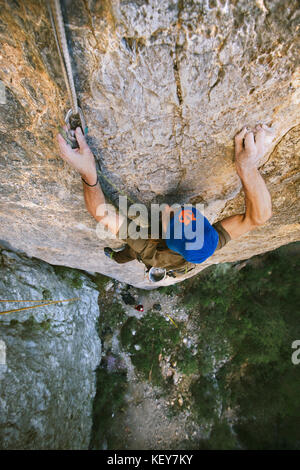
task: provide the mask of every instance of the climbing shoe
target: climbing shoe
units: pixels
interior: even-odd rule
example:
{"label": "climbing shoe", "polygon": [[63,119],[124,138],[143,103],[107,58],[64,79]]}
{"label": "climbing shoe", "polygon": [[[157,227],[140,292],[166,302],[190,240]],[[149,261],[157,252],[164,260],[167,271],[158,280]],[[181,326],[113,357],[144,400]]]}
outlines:
{"label": "climbing shoe", "polygon": [[113,257],[114,251],[109,247],[104,247],[104,251],[105,255],[111,259],[113,259]]}

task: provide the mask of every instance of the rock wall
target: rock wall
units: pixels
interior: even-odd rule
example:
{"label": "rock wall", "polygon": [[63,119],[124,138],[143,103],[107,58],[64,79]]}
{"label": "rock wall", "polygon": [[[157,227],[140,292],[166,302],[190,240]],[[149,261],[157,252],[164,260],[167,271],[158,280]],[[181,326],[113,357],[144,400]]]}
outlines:
{"label": "rock wall", "polygon": [[[296,187],[299,155],[299,6],[297,0],[165,0],[118,0],[98,2],[91,0],[63,0],[63,12],[79,98],[89,129],[89,142],[106,176],[136,202],[204,202],[209,220],[214,221],[243,209],[241,186],[233,165],[233,137],[244,124],[252,126],[258,122],[274,123],[277,132],[273,153],[265,156],[260,163],[273,197],[274,215],[268,224],[230,244],[205,264],[242,259],[299,239]],[[103,255],[103,246],[108,244],[96,235],[96,223],[85,210],[80,177],[59,159],[55,135],[69,105],[45,2],[34,0],[21,1],[0,1],[1,11],[0,27],[2,98],[0,105],[1,190],[0,238],[16,248],[48,262],[103,273],[139,287],[149,287],[142,266],[136,262],[120,267]],[[117,191],[103,180],[106,193],[116,202]]]}
{"label": "rock wall", "polygon": [[[59,267],[55,268],[41,261],[0,249],[0,299],[16,300],[65,299],[80,297],[79,301],[46,306],[4,315],[0,315],[0,449],[88,449],[92,422],[92,410],[93,400],[96,390],[94,372],[100,361],[101,345],[96,329],[96,323],[99,317],[98,292],[86,276],[77,271]],[[35,303],[15,303],[1,302],[0,312],[31,305]]]}

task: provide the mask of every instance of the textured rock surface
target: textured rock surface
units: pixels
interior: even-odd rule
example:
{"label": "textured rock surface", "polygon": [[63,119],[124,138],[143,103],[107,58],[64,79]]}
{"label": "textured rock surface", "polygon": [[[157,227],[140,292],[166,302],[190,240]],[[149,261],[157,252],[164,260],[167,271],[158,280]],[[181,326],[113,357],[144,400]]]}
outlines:
{"label": "textured rock surface", "polygon": [[[92,422],[92,403],[95,392],[95,380],[94,371],[100,361],[101,345],[95,328],[99,313],[98,302],[98,293],[85,275],[69,269],[58,273],[52,267],[41,261],[27,258],[3,249],[0,253],[0,299],[67,299],[80,296],[80,301],[47,306],[12,314],[0,315],[0,379],[0,449],[88,449]],[[1,303],[1,311],[23,307],[24,303]],[[6,345],[6,359],[3,351]]]}
{"label": "textured rock surface", "polygon": [[[299,239],[296,198],[297,169],[299,156],[299,45],[299,6],[297,0],[218,0],[200,1],[118,0],[102,2],[81,0],[65,1],[63,10],[73,63],[76,85],[89,128],[89,141],[97,158],[101,159],[102,169],[111,181],[136,200],[147,202],[204,202],[211,222],[242,209],[241,186],[233,165],[233,136],[244,124],[251,126],[259,122],[274,123],[276,128],[275,152],[262,159],[263,170],[273,195],[274,216],[267,225],[229,245],[206,264],[245,258]],[[14,247],[49,262],[103,273],[138,286],[147,286],[141,266],[136,261],[121,267],[103,256],[102,247],[108,244],[96,236],[95,223],[84,209],[80,177],[59,159],[54,137],[68,107],[59,61],[44,1],[4,1],[1,6],[1,62],[0,77],[5,87],[6,103],[0,104],[1,174],[1,220],[0,237]],[[105,183],[106,192],[116,201],[116,191]]]}

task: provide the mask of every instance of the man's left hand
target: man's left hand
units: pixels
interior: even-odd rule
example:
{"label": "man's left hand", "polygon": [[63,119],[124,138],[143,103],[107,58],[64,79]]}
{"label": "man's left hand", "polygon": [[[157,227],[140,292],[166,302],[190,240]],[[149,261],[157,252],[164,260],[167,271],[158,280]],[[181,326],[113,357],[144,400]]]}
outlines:
{"label": "man's left hand", "polygon": [[266,152],[270,150],[271,144],[274,138],[274,130],[264,124],[258,124],[253,131],[249,130],[245,127],[235,137],[235,159],[238,172],[256,168],[257,168],[259,161]]}

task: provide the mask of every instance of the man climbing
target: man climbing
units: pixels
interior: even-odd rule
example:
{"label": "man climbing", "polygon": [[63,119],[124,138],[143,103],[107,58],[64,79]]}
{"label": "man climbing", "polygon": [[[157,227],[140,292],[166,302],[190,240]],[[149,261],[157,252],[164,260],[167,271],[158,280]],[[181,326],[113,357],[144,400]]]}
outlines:
{"label": "man climbing", "polygon": [[[273,137],[273,130],[264,124],[257,125],[253,131],[249,130],[245,127],[235,137],[235,159],[236,169],[242,183],[245,196],[245,213],[228,217],[212,225],[195,207],[180,207],[174,210],[170,206],[166,205],[161,218],[161,231],[159,237],[146,239],[140,238],[134,239],[128,234],[127,229],[129,221],[120,213],[102,210],[106,207],[106,201],[98,180],[94,157],[79,127],[75,133],[79,145],[78,149],[73,150],[59,133],[58,141],[62,158],[78,171],[81,175],[83,182],[85,205],[91,215],[112,233],[117,236],[125,231],[125,248],[117,253],[107,246],[104,253],[118,263],[125,263],[136,259],[143,262],[147,268],[156,267],[163,268],[171,275],[179,275],[208,258],[217,250],[223,247],[230,239],[235,239],[265,223],[272,216],[271,198],[265,183],[257,168],[259,160],[266,152]],[[202,224],[202,241],[196,249],[187,248],[187,243],[194,241],[186,236],[184,229],[188,224],[194,234],[196,224],[201,218]],[[180,238],[174,235],[174,226],[182,225],[182,230]]]}

